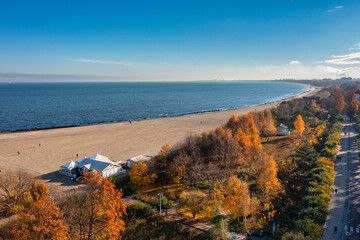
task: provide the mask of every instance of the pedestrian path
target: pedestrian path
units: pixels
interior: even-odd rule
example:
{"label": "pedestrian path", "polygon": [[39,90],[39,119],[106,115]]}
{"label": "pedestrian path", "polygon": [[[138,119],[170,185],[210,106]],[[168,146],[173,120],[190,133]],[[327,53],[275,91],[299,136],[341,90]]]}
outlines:
{"label": "pedestrian path", "polygon": [[356,237],[353,239],[360,239],[360,226],[356,225],[352,226],[347,223],[350,197],[352,193],[352,188],[349,188],[352,174],[351,169],[354,161],[358,161],[358,154],[357,145],[354,140],[357,135],[355,128],[355,123],[350,121],[345,121],[343,131],[341,135],[340,148],[338,152],[338,157],[336,161],[335,172],[335,182],[333,186],[335,191],[331,194],[331,200],[329,208],[329,213],[324,228],[324,237],[321,239],[329,240],[342,239],[347,236],[351,236]]}

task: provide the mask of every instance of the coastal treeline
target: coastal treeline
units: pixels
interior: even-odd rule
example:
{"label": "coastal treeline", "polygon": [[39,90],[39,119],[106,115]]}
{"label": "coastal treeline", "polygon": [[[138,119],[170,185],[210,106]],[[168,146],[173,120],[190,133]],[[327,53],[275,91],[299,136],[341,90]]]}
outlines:
{"label": "coastal treeline", "polygon": [[[352,116],[357,114],[359,104],[355,98],[352,89],[345,93],[339,86],[326,88],[318,93],[319,98],[307,100],[299,99],[283,103],[275,109],[238,116],[231,116],[226,124],[209,132],[204,132],[198,136],[189,136],[184,142],[172,147],[164,145],[157,156],[147,163],[148,167],[148,174],[157,174],[156,183],[165,186],[172,184],[181,184],[187,189],[200,189],[204,194],[199,193],[185,196],[169,197],[180,202],[179,207],[187,208],[193,218],[202,213],[208,211],[208,205],[217,205],[219,209],[223,209],[230,215],[229,230],[237,232],[246,232],[272,236],[273,225],[276,225],[275,237],[280,238],[286,233],[292,233],[316,239],[323,235],[322,227],[326,220],[334,176],[334,164],[332,159],[336,154],[342,128],[341,121],[345,120],[341,114]],[[281,123],[288,125],[294,131],[289,137],[275,137],[276,127]],[[276,141],[286,144],[293,150],[286,155],[277,152],[282,150]],[[138,194],[138,199],[154,204],[158,203],[155,198],[151,198],[145,194]],[[270,145],[276,148],[268,151]],[[188,199],[193,197],[194,201]]]}

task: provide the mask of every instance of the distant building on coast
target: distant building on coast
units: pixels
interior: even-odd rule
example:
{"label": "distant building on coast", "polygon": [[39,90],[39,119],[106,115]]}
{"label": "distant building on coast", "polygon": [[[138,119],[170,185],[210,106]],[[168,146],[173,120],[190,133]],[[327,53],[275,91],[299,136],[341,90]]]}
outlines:
{"label": "distant building on coast", "polygon": [[101,155],[97,154],[89,158],[84,158],[80,160],[75,162],[71,161],[68,163],[60,167],[59,173],[67,176],[71,176],[73,180],[81,176],[82,173],[86,171],[96,171],[100,173],[104,178],[113,177],[123,173],[125,173],[125,171],[120,164],[112,161],[108,158]]}
{"label": "distant building on coast", "polygon": [[276,135],[279,136],[285,136],[290,135],[290,133],[289,129],[287,125],[281,123],[277,129]]}

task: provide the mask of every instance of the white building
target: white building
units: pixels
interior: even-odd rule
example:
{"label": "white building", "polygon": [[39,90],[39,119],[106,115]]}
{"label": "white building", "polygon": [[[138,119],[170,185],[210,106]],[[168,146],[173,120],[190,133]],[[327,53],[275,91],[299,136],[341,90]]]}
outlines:
{"label": "white building", "polygon": [[151,159],[151,157],[148,157],[141,155],[134,157],[127,160],[126,163],[126,167],[131,168],[131,166],[135,163],[142,161],[147,161]]}
{"label": "white building", "polygon": [[80,176],[82,172],[87,171],[96,171],[100,172],[102,176],[106,178],[109,177],[113,177],[125,172],[125,171],[119,164],[112,161],[108,158],[101,155],[97,154],[89,158],[84,158],[80,160],[75,162],[71,161],[65,165],[61,166],[59,173],[64,175],[71,176],[74,178],[76,178]]}
{"label": "white building", "polygon": [[281,123],[277,129],[276,135],[279,136],[285,136],[290,135],[290,132],[287,125]]}

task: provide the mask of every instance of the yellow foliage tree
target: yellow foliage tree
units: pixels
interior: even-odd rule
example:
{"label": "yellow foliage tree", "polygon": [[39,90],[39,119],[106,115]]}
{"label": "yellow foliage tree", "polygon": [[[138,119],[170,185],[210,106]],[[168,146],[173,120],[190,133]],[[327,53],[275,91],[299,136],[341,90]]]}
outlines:
{"label": "yellow foliage tree", "polygon": [[142,186],[142,187],[150,184],[154,182],[157,177],[158,176],[154,173],[155,174],[148,174],[148,169],[147,165],[143,162],[140,162],[136,163],[132,166],[130,171],[129,174],[131,182],[135,184],[135,185]]}
{"label": "yellow foliage tree", "polygon": [[216,201],[223,200],[224,194],[224,186],[218,181],[217,180],[214,184],[212,194],[213,201],[214,200]]}
{"label": "yellow foliage tree", "polygon": [[305,124],[301,116],[302,115],[298,115],[294,123],[295,130],[300,138],[301,136],[302,138],[302,135],[305,129]]}
{"label": "yellow foliage tree", "polygon": [[251,213],[251,200],[249,194],[249,189],[247,184],[234,176],[229,179],[229,181],[224,190],[223,205],[225,210],[230,212],[230,216],[234,219],[237,218],[239,222],[239,216],[242,215],[243,217],[244,224],[246,224],[246,216]]}
{"label": "yellow foliage tree", "polygon": [[273,158],[272,154],[270,152],[269,154],[265,154],[260,158],[259,159],[257,173],[257,182],[261,190],[265,193],[266,193],[267,201],[269,198],[269,193],[273,193],[277,192],[280,188],[280,183],[277,177],[277,165]]}

